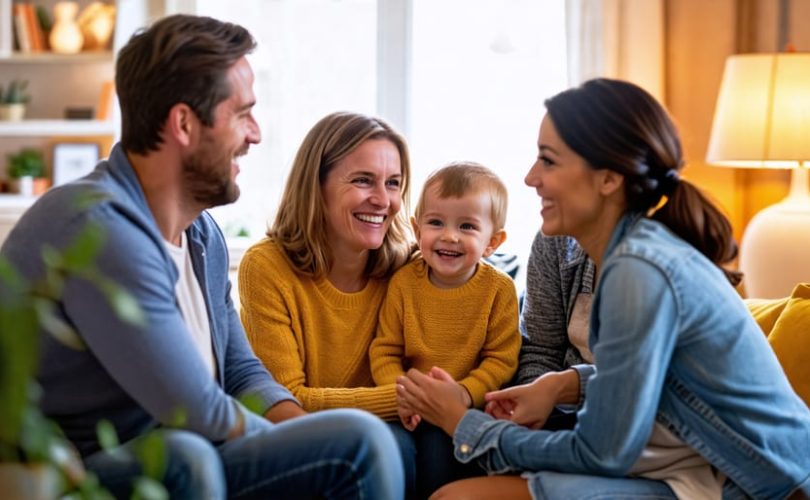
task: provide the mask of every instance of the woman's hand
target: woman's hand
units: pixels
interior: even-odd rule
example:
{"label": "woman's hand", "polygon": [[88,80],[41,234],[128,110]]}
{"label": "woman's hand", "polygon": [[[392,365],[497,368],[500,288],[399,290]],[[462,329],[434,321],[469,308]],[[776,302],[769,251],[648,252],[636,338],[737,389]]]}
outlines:
{"label": "woman's hand", "polygon": [[399,406],[410,410],[419,415],[425,420],[443,429],[451,437],[469,405],[470,397],[465,388],[459,384],[445,371],[437,367],[433,367],[427,376],[415,369],[410,369],[405,376],[397,377],[397,398]]}
{"label": "woman's hand", "polygon": [[534,429],[538,429],[542,427],[557,404],[566,403],[575,403],[579,388],[579,379],[577,374],[573,369],[562,372],[550,372],[539,377],[532,383],[491,392],[486,394],[486,412],[496,418],[508,420],[520,425]]}

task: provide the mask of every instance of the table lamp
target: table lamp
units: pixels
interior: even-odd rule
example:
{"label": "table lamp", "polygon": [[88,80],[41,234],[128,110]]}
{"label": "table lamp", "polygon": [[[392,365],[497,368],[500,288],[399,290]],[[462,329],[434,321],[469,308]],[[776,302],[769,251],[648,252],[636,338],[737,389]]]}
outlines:
{"label": "table lamp", "polygon": [[745,230],[740,247],[740,269],[744,274],[743,282],[749,298],[775,298],[789,296],[796,283],[810,281],[810,194],[808,190],[808,169],[810,165],[810,53],[735,54],[727,59],[716,106],[706,160],[708,164],[731,167],[792,169],[789,195],[779,203],[769,206],[754,216]]}

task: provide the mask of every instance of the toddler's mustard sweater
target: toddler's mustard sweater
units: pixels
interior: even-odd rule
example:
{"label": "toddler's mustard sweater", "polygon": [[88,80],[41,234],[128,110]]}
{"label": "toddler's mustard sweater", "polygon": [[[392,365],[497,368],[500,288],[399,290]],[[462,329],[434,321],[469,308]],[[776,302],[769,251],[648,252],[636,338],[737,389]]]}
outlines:
{"label": "toddler's mustard sweater", "polygon": [[467,389],[472,398],[474,408],[483,406],[485,393],[498,389],[510,380],[517,367],[521,339],[518,327],[518,306],[514,284],[508,276],[483,261],[478,264],[476,272],[468,282],[454,289],[440,289],[430,283],[426,262],[420,258],[404,266],[391,279],[381,313],[376,337],[371,346],[370,355],[373,377],[378,384],[390,384],[406,370],[412,367],[424,372],[435,366],[442,368]]}

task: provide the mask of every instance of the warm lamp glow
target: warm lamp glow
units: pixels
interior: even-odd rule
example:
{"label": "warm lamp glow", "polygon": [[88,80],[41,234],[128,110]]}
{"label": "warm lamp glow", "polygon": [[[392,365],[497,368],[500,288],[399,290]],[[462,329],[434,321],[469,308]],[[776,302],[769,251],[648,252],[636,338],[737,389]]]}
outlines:
{"label": "warm lamp glow", "polygon": [[746,229],[740,249],[740,267],[745,275],[744,284],[749,297],[773,298],[787,296],[797,282],[810,282],[810,210],[810,194],[808,190],[808,169],[810,165],[810,54],[783,53],[735,55],[727,60],[715,112],[707,155],[707,163],[722,166],[752,168],[792,168],[790,195],[781,202],[764,209],[753,218]]}
{"label": "warm lamp glow", "polygon": [[764,168],[797,168],[800,162],[810,160],[810,53],[786,53],[782,54],[756,54],[738,55],[728,58],[717,102],[707,156],[707,162],[723,166]]}

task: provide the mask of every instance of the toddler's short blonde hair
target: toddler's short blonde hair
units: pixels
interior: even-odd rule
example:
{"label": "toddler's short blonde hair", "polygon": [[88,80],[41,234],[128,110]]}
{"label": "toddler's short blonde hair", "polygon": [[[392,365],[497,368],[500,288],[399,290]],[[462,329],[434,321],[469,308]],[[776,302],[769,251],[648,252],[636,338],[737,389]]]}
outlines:
{"label": "toddler's short blonde hair", "polygon": [[424,184],[413,216],[418,222],[425,209],[425,200],[427,191],[435,185],[439,186],[439,196],[444,199],[453,197],[459,198],[468,194],[477,193],[485,190],[489,193],[491,200],[491,216],[494,232],[504,228],[507,213],[508,197],[507,189],[499,177],[489,169],[476,162],[463,161],[451,163],[431,173]]}

